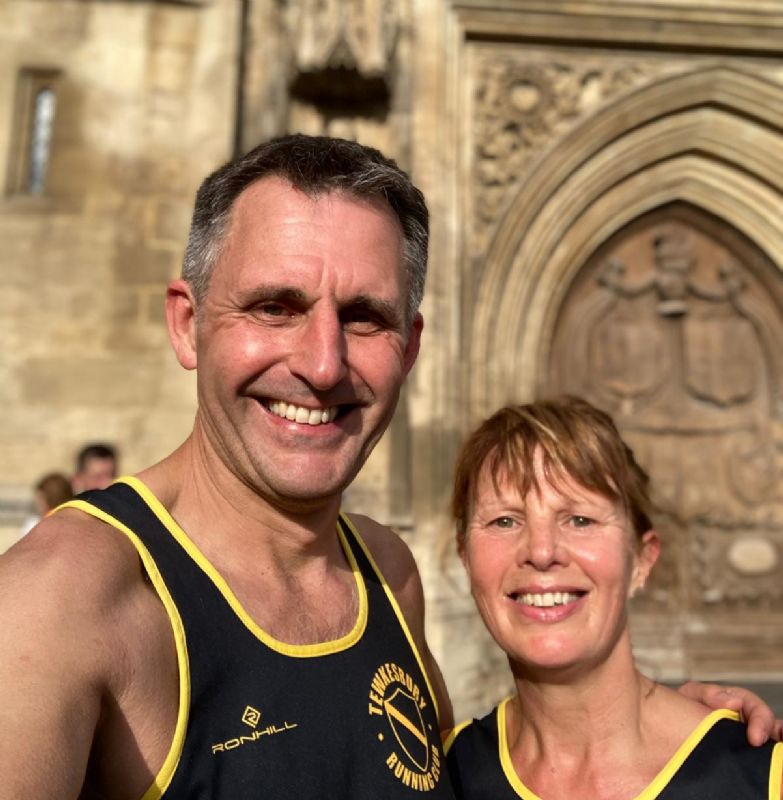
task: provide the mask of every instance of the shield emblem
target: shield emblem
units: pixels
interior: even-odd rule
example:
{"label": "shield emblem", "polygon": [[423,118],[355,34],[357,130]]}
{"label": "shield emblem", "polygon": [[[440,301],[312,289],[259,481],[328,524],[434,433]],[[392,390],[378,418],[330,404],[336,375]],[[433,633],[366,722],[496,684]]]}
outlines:
{"label": "shield emblem", "polygon": [[691,318],[685,324],[685,347],[686,379],[688,387],[694,394],[724,407],[745,401],[752,397],[756,386],[759,349],[752,323],[742,318]]}
{"label": "shield emblem", "polygon": [[590,366],[593,373],[609,391],[619,398],[632,398],[648,394],[665,379],[669,366],[661,332],[652,320],[646,319],[633,319],[613,314],[601,322],[593,332],[590,349]]}
{"label": "shield emblem", "polygon": [[384,700],[384,706],[387,718],[394,734],[400,746],[409,758],[422,772],[426,772],[429,766],[429,757],[430,751],[424,722],[418,705],[413,696],[401,688],[396,688],[390,697]]}

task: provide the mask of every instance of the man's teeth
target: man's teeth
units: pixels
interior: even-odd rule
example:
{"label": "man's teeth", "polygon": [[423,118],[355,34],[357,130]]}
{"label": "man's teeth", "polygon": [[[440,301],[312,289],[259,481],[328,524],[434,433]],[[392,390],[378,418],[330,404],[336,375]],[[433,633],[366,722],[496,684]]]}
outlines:
{"label": "man's teeth", "polygon": [[267,405],[268,409],[274,414],[282,418],[302,424],[319,425],[333,421],[337,415],[338,411],[338,406],[322,409],[310,409],[289,404],[283,401],[270,401]]}
{"label": "man's teeth", "polygon": [[543,607],[551,607],[568,604],[577,600],[580,595],[576,593],[566,592],[548,592],[544,593],[527,593],[516,596],[516,601],[528,606]]}

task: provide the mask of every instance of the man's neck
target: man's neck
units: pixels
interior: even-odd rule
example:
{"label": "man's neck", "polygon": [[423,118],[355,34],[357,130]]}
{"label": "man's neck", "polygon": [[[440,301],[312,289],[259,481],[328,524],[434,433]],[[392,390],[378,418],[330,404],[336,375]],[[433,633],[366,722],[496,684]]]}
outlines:
{"label": "man's neck", "polygon": [[313,557],[342,559],[335,533],[340,503],[339,495],[305,503],[286,502],[284,498],[273,498],[253,488],[235,474],[193,434],[184,444],[162,462],[139,474],[192,540],[206,552],[217,548],[218,542],[221,550],[228,547],[236,559],[263,554],[265,560],[285,562],[287,570],[295,569],[298,560],[312,561]]}
{"label": "man's neck", "polygon": [[139,475],[223,579],[254,622],[271,636],[289,644],[311,644],[334,640],[347,634],[355,625],[358,612],[357,583],[336,532],[340,497],[310,507],[298,514],[277,505],[253,490],[222,466],[203,462],[192,437],[167,459]]}

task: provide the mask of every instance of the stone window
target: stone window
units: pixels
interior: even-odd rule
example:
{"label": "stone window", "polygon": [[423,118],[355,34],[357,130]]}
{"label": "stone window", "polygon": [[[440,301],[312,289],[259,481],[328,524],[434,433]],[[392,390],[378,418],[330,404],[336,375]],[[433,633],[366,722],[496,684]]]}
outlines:
{"label": "stone window", "polygon": [[20,70],[18,84],[15,136],[12,148],[9,175],[9,193],[15,195],[30,195],[38,196],[46,194],[47,178],[50,160],[56,108],[58,72],[51,70],[25,69]]}

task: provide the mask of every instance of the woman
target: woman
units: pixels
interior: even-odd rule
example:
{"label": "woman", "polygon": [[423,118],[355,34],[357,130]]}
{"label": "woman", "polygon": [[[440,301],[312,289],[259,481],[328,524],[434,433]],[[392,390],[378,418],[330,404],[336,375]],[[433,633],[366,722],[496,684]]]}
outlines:
{"label": "woman", "polygon": [[73,498],[74,494],[70,482],[66,476],[56,471],[43,476],[34,486],[34,499],[35,513],[26,518],[20,531],[20,536],[26,535],[36,524],[55,508]]}
{"label": "woman", "polygon": [[446,744],[455,790],[466,800],[518,798],[552,800],[651,800],[767,798],[777,800],[781,795],[783,744],[750,747],[736,712],[722,710],[709,713],[705,707],[641,675],[632,657],[627,615],[627,599],[642,588],[659,555],[660,541],[651,523],[647,479],[609,417],[582,400],[565,398],[500,410],[467,439],[458,462],[453,503],[459,549],[480,614],[494,638],[507,654],[517,692],[483,719],[456,728]]}

